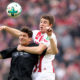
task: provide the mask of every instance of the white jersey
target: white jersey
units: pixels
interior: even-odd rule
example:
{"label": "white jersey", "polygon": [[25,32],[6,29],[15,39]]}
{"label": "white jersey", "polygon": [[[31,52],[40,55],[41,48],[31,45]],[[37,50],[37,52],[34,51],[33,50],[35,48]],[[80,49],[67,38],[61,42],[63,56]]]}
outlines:
{"label": "white jersey", "polygon": [[[51,74],[54,73],[53,61],[55,57],[55,55],[52,54],[45,54],[44,56],[42,56],[40,58],[37,65],[36,65],[36,68],[34,68],[34,71],[32,75],[33,80],[41,80],[44,79],[44,77],[46,78],[46,77],[50,77]],[[35,43],[39,43],[39,44],[42,43],[48,47],[50,46],[50,42],[49,39],[46,33],[43,34],[39,30],[35,30],[33,31],[33,40]],[[57,40],[56,40],[56,37],[54,33],[52,34],[52,36],[57,46]],[[50,80],[56,80],[54,79],[53,78],[51,79],[49,78]],[[49,76],[46,75],[49,74]],[[48,79],[45,79],[45,80],[48,80]],[[55,75],[55,74],[52,74]],[[55,77],[53,76],[53,77]],[[50,73],[50,74],[49,73]],[[45,75],[45,76],[44,76]]]}

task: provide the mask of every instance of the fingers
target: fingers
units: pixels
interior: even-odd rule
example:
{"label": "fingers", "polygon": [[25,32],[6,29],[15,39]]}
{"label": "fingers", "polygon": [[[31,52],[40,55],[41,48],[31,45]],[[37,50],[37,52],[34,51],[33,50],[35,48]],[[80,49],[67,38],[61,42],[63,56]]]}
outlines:
{"label": "fingers", "polygon": [[23,46],[19,45],[18,44],[17,49],[18,51],[22,51],[23,50]]}
{"label": "fingers", "polygon": [[48,36],[51,36],[53,31],[51,27],[46,27],[46,32]]}
{"label": "fingers", "polygon": [[52,28],[48,27],[46,27],[46,31],[49,32],[53,31],[52,30]]}
{"label": "fingers", "polygon": [[17,48],[18,51],[22,50],[20,49],[20,45],[18,45]]}
{"label": "fingers", "polygon": [[46,30],[49,32],[50,32],[53,30],[51,29]]}
{"label": "fingers", "polygon": [[46,33],[52,33],[53,32],[52,28],[48,27],[47,29],[46,27]]}

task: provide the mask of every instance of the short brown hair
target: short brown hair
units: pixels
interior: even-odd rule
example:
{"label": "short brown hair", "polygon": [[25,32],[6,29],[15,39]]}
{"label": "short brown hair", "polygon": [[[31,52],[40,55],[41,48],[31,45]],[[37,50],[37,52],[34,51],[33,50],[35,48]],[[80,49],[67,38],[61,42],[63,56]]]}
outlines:
{"label": "short brown hair", "polygon": [[43,18],[48,20],[50,22],[48,23],[54,25],[54,23],[55,21],[53,16],[48,15],[44,15],[40,17],[42,18],[41,19]]}
{"label": "short brown hair", "polygon": [[27,33],[29,37],[32,37],[33,33],[32,30],[31,30],[26,26],[22,28],[21,27],[21,32]]}

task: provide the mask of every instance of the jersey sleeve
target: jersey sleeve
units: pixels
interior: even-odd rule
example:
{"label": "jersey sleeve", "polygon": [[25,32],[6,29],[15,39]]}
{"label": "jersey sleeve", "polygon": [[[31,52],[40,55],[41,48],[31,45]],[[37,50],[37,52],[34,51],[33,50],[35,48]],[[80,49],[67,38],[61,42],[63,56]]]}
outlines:
{"label": "jersey sleeve", "polygon": [[3,59],[9,58],[12,57],[12,53],[16,51],[18,49],[16,48],[11,48],[1,51],[0,52],[1,55]]}
{"label": "jersey sleeve", "polygon": [[[41,43],[47,46],[48,48],[50,45],[49,37],[47,36],[43,37],[45,38],[39,43]],[[55,34],[52,34],[52,37],[56,45],[57,45],[57,40]]]}
{"label": "jersey sleeve", "polygon": [[32,38],[34,42],[35,38],[36,34],[40,31],[38,30],[33,30],[32,33],[33,31],[33,35]]}

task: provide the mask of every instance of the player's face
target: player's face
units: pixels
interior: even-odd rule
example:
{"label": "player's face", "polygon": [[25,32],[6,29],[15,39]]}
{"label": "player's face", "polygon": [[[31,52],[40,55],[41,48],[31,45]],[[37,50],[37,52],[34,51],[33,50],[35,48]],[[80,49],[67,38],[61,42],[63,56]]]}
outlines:
{"label": "player's face", "polygon": [[29,38],[27,33],[22,32],[19,36],[19,44],[24,45],[28,45],[30,43],[31,39],[32,38]]}
{"label": "player's face", "polygon": [[39,28],[40,26],[40,31],[43,33],[47,32],[46,31],[46,27],[51,27],[48,20],[43,18],[41,18]]}

